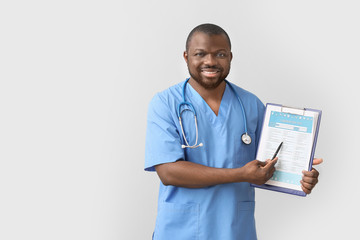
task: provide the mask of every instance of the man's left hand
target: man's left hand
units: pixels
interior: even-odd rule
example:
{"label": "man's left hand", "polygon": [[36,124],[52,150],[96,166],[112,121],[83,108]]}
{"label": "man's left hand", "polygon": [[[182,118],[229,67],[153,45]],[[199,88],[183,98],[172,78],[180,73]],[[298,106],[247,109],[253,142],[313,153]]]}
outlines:
{"label": "man's left hand", "polygon": [[[301,186],[303,190],[306,194],[310,194],[312,190],[318,182],[318,180],[319,172],[315,169],[313,167],[311,171],[305,171],[305,170],[302,172],[303,174],[302,180],[300,181],[302,186]],[[313,161],[313,165],[317,165],[322,163],[323,161],[323,159],[319,158],[314,158]]]}

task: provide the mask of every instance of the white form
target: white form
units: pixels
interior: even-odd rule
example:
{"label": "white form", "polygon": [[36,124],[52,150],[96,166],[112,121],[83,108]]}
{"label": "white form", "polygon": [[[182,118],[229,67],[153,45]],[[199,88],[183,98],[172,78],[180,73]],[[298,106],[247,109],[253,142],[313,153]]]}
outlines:
{"label": "white form", "polygon": [[274,105],[268,105],[264,120],[264,124],[258,149],[256,159],[263,161],[272,157],[280,143],[284,142],[278,154],[278,161],[275,166],[276,170],[272,178],[267,181],[266,184],[302,191],[300,181],[302,178],[302,170],[308,170],[309,166],[315,133],[315,129],[319,113],[311,111],[307,111],[291,108],[286,108]]}

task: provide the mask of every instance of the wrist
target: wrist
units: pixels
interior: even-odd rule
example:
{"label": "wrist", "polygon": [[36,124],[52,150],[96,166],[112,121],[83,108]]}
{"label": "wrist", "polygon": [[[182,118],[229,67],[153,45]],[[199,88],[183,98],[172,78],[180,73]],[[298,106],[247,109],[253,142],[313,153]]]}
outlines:
{"label": "wrist", "polygon": [[244,168],[242,167],[240,168],[234,168],[232,174],[233,182],[246,182],[247,180],[246,176],[246,172]]}

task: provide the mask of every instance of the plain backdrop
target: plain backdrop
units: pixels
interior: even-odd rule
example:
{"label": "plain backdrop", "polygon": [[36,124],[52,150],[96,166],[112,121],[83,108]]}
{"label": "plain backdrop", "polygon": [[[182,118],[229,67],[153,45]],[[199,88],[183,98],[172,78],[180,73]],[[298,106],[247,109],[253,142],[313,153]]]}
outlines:
{"label": "plain backdrop", "polygon": [[155,223],[159,179],[155,173],[148,173],[143,170],[147,107],[150,100],[156,93],[185,79],[189,75],[182,56],[187,35],[194,26],[208,22],[222,26],[229,33],[233,46],[232,68],[228,80],[254,93],[264,102],[280,103],[292,106],[317,108],[324,111],[315,156],[324,158],[324,163],[316,168],[320,171],[320,181],[312,193],[305,198],[263,190],[256,190],[256,221],[259,240],[352,239],[358,237],[359,193],[358,176],[359,144],[360,62],[359,1],[344,0],[215,1],[211,0],[153,1],[83,1],[79,0],[47,1],[5,1],[0,4],[0,240],[40,239],[58,239],[77,240],[150,239]]}

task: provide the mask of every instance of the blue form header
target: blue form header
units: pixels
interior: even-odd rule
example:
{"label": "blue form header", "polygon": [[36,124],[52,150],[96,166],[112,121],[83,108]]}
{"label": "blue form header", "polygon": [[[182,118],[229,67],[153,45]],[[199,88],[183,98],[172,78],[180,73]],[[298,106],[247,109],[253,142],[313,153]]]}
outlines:
{"label": "blue form header", "polygon": [[294,131],[302,132],[306,133],[310,133],[312,132],[313,124],[313,117],[294,114],[275,111],[271,111],[271,113],[269,123],[269,127],[279,128]]}

